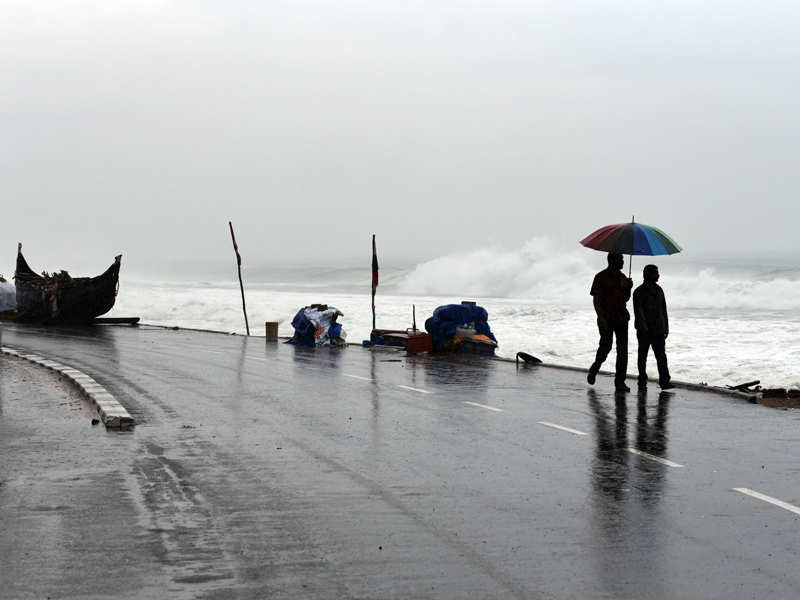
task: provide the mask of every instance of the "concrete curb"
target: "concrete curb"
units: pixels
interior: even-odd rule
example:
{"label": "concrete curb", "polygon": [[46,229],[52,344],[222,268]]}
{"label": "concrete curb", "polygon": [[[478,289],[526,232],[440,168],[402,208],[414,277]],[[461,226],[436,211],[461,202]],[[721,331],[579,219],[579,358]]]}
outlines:
{"label": "concrete curb", "polygon": [[17,357],[47,368],[57,373],[70,381],[81,391],[97,410],[105,427],[112,429],[126,429],[135,425],[135,420],[119,402],[102,386],[89,376],[76,369],[35,354],[26,354],[8,347],[1,347],[2,353],[11,356]]}
{"label": "concrete curb", "polygon": [[[760,392],[755,392],[749,393],[721,387],[675,380],[671,380],[674,387],[695,391],[702,391],[746,400],[751,403],[756,403],[758,398],[761,396]],[[564,370],[584,374],[588,374],[588,369],[584,368],[571,366],[548,363],[541,363],[534,366],[560,370]],[[491,357],[495,360],[503,362],[516,363],[516,359],[501,357]],[[602,375],[613,378],[616,374],[612,371],[600,370],[597,375]],[[635,390],[636,375],[628,374],[626,379],[631,380],[635,384],[630,387]],[[658,380],[654,378],[648,378],[649,383],[656,383]]]}
{"label": "concrete curb", "polygon": [[[745,400],[751,403],[757,403],[761,396],[760,392],[754,392],[750,393],[717,386],[672,380],[673,387],[696,391],[702,391]],[[211,333],[225,335],[238,335],[242,337],[248,337],[238,333],[214,330],[150,324],[141,322],[137,325],[162,329]],[[570,371],[583,374],[589,373],[587,368],[543,362],[535,366],[553,369]],[[488,358],[502,362],[517,363],[516,359],[512,358],[494,356]],[[614,377],[614,371],[601,370],[597,374]],[[354,346],[363,347],[363,343],[353,342],[346,342],[345,346]],[[284,336],[279,336],[278,344],[292,338]],[[636,375],[628,374],[627,378],[635,381]],[[266,336],[251,335],[249,337],[263,338]],[[650,377],[649,382],[656,382],[658,380]],[[400,347],[387,346],[386,348],[398,349]]]}
{"label": "concrete curb", "polygon": [[[746,400],[751,403],[757,403],[761,397],[761,392],[754,392],[750,393],[722,387],[681,381],[672,379],[673,388],[681,388],[694,391],[699,391]],[[574,372],[585,376],[589,369],[573,366],[542,362],[532,366],[535,367]],[[486,356],[480,358],[505,363],[516,364],[517,360],[513,358],[494,356]],[[405,352],[400,346],[370,346],[374,348],[388,349]],[[601,370],[597,374],[613,378],[615,374],[613,371]],[[637,375],[628,374],[627,379],[633,382],[632,390],[636,391],[635,383]],[[347,346],[361,346],[361,344],[347,342]],[[649,378],[649,383],[657,383],[657,379]],[[413,355],[419,358],[426,355]]]}

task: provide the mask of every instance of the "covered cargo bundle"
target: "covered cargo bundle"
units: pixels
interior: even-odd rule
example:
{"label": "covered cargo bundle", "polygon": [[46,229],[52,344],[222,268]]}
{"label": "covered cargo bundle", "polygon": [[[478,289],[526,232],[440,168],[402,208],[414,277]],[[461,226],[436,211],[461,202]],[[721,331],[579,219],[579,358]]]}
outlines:
{"label": "covered cargo bundle", "polygon": [[328,345],[345,345],[346,334],[340,324],[336,322],[338,317],[344,314],[334,307],[329,307],[323,304],[313,304],[299,310],[291,322],[295,331],[294,335],[286,342],[297,346],[316,347]]}
{"label": "covered cargo bundle", "polygon": [[0,312],[11,310],[16,307],[16,290],[14,285],[8,282],[0,274]]}
{"label": "covered cargo bundle", "polygon": [[494,350],[497,345],[497,341],[488,324],[488,313],[483,307],[471,304],[452,304],[437,307],[431,317],[425,321],[425,328],[432,337],[434,350],[438,352],[445,351],[464,351],[481,354],[494,354]]}

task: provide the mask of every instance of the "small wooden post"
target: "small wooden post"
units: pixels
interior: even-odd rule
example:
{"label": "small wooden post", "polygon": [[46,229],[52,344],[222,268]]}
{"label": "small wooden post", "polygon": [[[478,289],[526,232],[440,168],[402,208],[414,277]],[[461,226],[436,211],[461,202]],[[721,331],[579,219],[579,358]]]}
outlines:
{"label": "small wooden post", "polygon": [[265,332],[266,342],[276,342],[278,339],[278,322],[265,322]]}

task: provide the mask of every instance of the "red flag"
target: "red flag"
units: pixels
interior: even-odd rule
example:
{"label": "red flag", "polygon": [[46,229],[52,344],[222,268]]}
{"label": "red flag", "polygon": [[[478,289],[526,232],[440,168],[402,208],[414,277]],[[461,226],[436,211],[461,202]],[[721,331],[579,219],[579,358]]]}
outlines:
{"label": "red flag", "polygon": [[379,269],[376,251],[376,245],[375,236],[373,233],[372,242],[373,255],[372,260],[372,293],[374,297],[378,284],[379,280]]}

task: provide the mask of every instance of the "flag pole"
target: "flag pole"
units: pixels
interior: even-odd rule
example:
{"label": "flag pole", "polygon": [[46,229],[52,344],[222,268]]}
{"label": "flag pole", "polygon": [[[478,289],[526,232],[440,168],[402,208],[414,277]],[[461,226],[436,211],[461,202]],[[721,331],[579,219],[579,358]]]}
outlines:
{"label": "flag pole", "polygon": [[229,225],[233,246],[237,261],[238,276],[240,285],[244,317],[246,326],[247,336],[250,336],[249,325],[246,311],[245,298],[242,281],[241,268],[241,257],[239,253],[231,221],[229,221]]}
{"label": "flag pole", "polygon": [[372,237],[372,248],[373,252],[372,261],[372,312],[373,330],[376,330],[376,320],[375,297],[379,277],[378,274],[378,263],[377,259],[375,233]]}

